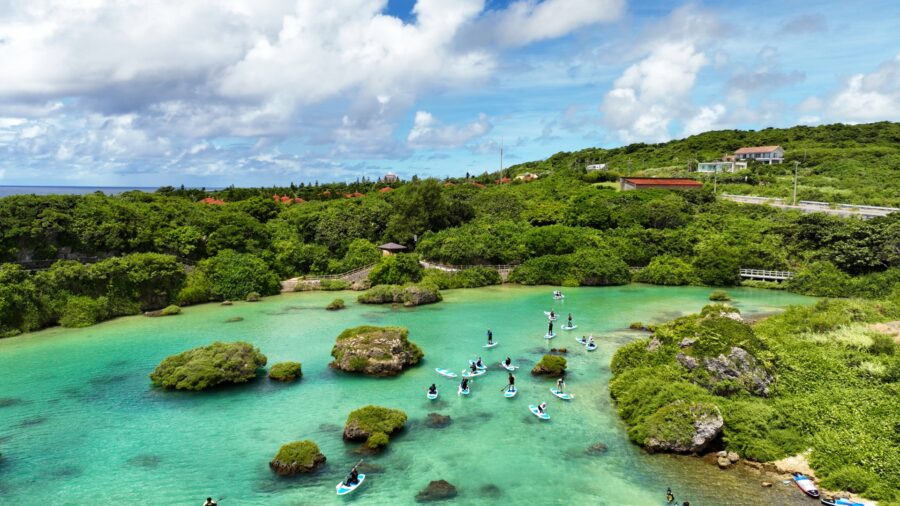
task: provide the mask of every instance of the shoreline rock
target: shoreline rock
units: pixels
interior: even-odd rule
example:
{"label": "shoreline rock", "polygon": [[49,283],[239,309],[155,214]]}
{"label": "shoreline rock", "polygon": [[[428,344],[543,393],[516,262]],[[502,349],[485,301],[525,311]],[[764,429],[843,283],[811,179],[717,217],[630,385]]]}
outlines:
{"label": "shoreline rock", "polygon": [[269,466],[272,471],[281,476],[288,476],[296,474],[313,472],[321,467],[326,461],[326,457],[320,451],[318,447],[313,441],[306,440],[289,443],[282,446],[271,462],[270,460]]}

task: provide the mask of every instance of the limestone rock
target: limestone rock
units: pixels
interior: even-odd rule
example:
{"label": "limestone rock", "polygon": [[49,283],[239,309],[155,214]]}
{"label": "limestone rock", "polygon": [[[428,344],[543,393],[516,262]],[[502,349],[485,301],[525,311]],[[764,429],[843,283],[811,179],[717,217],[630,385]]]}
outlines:
{"label": "limestone rock", "polygon": [[646,347],[647,351],[652,352],[659,348],[661,345],[661,343],[658,338],[654,336],[650,341]]}
{"label": "limestone rock", "polygon": [[683,349],[689,347],[693,345],[697,342],[697,339],[685,338],[679,343],[679,348]]}
{"label": "limestone rock", "polygon": [[441,479],[441,480],[432,481],[421,491],[416,496],[416,502],[429,502],[445,500],[455,497],[457,495],[457,491],[456,487],[446,481]]}
{"label": "limestone rock", "polygon": [[735,452],[728,452],[727,455],[728,460],[732,463],[736,463],[740,460],[739,455]]}
{"label": "limestone rock", "polygon": [[717,458],[717,464],[721,469],[725,469],[730,467],[731,465],[731,461],[726,457],[721,457],[721,456]]}
{"label": "limestone rock", "polygon": [[332,352],[334,360],[329,366],[348,372],[359,372],[374,376],[394,376],[400,374],[405,368],[417,364],[424,355],[418,346],[408,340],[408,330],[400,327],[383,327],[363,326],[345,330],[338,338]]}
{"label": "limestone rock", "polygon": [[444,415],[437,413],[428,413],[426,420],[426,426],[430,428],[444,428],[450,425],[452,421],[450,415]]}
{"label": "limestone rock", "polygon": [[692,370],[696,368],[699,364],[696,358],[685,354],[683,352],[676,355],[676,361],[681,365],[687,369]]}
{"label": "limestone rock", "polygon": [[642,445],[651,452],[688,453],[700,453],[710,445],[721,433],[724,423],[721,413],[716,405],[701,402],[691,403],[679,400],[661,408],[646,420],[648,436]]}
{"label": "limestone rock", "polygon": [[586,449],[586,453],[590,455],[600,455],[605,454],[608,450],[608,446],[601,442],[599,442],[590,446]]}
{"label": "limestone rock", "polygon": [[750,353],[739,347],[733,347],[728,355],[720,354],[716,357],[707,357],[703,359],[705,367],[717,381],[733,380],[743,385],[752,393],[766,397],[769,393],[769,386],[774,379],[756,360]]}
{"label": "limestone rock", "polygon": [[764,481],[760,483],[762,487],[769,488],[773,486],[773,483],[768,481]]}

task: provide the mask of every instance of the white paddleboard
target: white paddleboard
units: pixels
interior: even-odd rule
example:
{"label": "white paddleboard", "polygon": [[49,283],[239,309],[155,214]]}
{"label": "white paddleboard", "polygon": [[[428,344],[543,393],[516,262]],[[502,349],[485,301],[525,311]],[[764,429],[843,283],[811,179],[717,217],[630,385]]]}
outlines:
{"label": "white paddleboard", "polygon": [[439,374],[445,377],[450,378],[456,378],[457,374],[449,370],[448,370],[441,368],[436,368],[435,371]]}
{"label": "white paddleboard", "polygon": [[587,351],[594,351],[597,349],[597,345],[596,343],[592,343],[587,345],[586,346]]}
{"label": "white paddleboard", "polygon": [[580,338],[576,338],[576,341],[580,344],[585,345],[587,344],[587,340]]}
{"label": "white paddleboard", "polygon": [[433,394],[426,392],[426,395],[429,400],[436,400],[438,397],[438,392],[437,392]]}
{"label": "white paddleboard", "polygon": [[517,388],[513,385],[512,389],[508,389],[504,391],[504,396],[507,398],[512,398],[516,396],[517,392]]}
{"label": "white paddleboard", "polygon": [[483,348],[492,348],[496,346],[497,346],[498,342],[494,341],[496,342],[490,343],[492,344],[487,344],[483,345]]}
{"label": "white paddleboard", "polygon": [[564,330],[573,330],[577,328],[579,326],[575,325],[571,325],[573,326],[562,326],[561,328]]}
{"label": "white paddleboard", "polygon": [[462,377],[467,378],[475,377],[478,376],[482,375],[486,373],[486,369],[482,369],[478,370],[474,373],[468,370],[462,372]]}
{"label": "white paddleboard", "polygon": [[548,339],[552,339],[556,337],[556,334],[554,333],[552,334],[545,334],[544,338],[550,340]]}
{"label": "white paddleboard", "polygon": [[364,482],[366,474],[358,474],[358,481],[356,484],[348,486],[341,482],[336,486],[336,491],[337,495],[345,495],[350,493],[354,491]]}
{"label": "white paddleboard", "polygon": [[464,390],[460,389],[458,389],[458,393],[466,396],[470,394],[470,389],[468,388]]}
{"label": "white paddleboard", "polygon": [[542,414],[538,411],[538,407],[534,405],[529,405],[529,409],[531,412],[533,414],[540,419],[544,420],[548,420],[550,419],[550,415],[546,412]]}
{"label": "white paddleboard", "polygon": [[519,368],[518,367],[510,364],[508,367],[505,362],[506,361],[501,361],[500,364],[503,368],[509,371],[514,371]]}
{"label": "white paddleboard", "polygon": [[[480,366],[475,365],[478,370],[483,370],[487,369],[487,367],[482,361],[482,365]],[[476,361],[474,360],[469,360],[469,364],[471,365],[476,363]]]}
{"label": "white paddleboard", "polygon": [[574,398],[574,395],[568,393],[562,392],[555,388],[551,388],[550,391],[553,395],[561,399],[566,400],[570,400]]}

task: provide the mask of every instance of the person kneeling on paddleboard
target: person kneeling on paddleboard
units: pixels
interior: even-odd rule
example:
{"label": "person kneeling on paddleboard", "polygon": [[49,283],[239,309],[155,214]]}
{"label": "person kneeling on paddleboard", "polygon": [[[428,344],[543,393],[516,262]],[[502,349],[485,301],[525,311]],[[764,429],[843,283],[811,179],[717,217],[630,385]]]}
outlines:
{"label": "person kneeling on paddleboard", "polygon": [[468,378],[463,378],[460,385],[460,390],[464,391],[468,390],[468,385],[469,381]]}
{"label": "person kneeling on paddleboard", "polygon": [[437,393],[437,389],[435,384],[433,384],[429,387],[428,392],[429,394],[433,395]]}
{"label": "person kneeling on paddleboard", "polygon": [[509,367],[511,364],[511,358],[509,357],[507,357],[504,362],[507,367]]}
{"label": "person kneeling on paddleboard", "polygon": [[562,377],[558,378],[556,383],[557,389],[561,394],[564,391],[565,383]]}
{"label": "person kneeling on paddleboard", "polygon": [[538,411],[540,414],[544,414],[547,404],[546,402],[543,402],[537,406]]}
{"label": "person kneeling on paddleboard", "polygon": [[358,475],[357,466],[354,466],[351,470],[346,479],[344,483],[347,486],[351,486],[359,483]]}
{"label": "person kneeling on paddleboard", "polygon": [[481,357],[478,357],[476,363],[476,367],[479,368],[483,368],[484,366]]}
{"label": "person kneeling on paddleboard", "polygon": [[208,497],[205,502],[204,505],[205,506],[217,506],[217,502],[213,501],[211,497]]}
{"label": "person kneeling on paddleboard", "polygon": [[477,367],[476,362],[472,362],[470,365],[470,368],[472,373],[476,373],[477,371]]}

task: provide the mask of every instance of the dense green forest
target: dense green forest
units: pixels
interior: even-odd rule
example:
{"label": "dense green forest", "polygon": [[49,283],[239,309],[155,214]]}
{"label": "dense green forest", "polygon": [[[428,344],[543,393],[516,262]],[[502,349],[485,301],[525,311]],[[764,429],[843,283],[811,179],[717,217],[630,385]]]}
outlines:
{"label": "dense green forest", "polygon": [[[713,132],[670,143],[557,154],[547,160],[509,168],[508,172],[442,181],[427,179],[386,185],[364,180],[350,184],[294,185],[282,188],[228,189],[212,192],[165,187],[154,193],[130,192],[119,195],[13,196],[0,199],[0,321],[0,336],[56,325],[83,326],[115,316],[180,304],[244,298],[248,293],[275,294],[280,280],[309,274],[340,273],[377,262],[393,262],[373,271],[373,283],[399,284],[424,281],[438,288],[472,287],[499,281],[482,271],[453,276],[404,267],[416,262],[383,259],[375,246],[388,240],[407,245],[419,259],[452,264],[520,264],[509,279],[522,284],[587,285],[622,284],[633,280],[663,285],[698,284],[726,287],[740,283],[738,268],[789,269],[799,273],[786,287],[802,293],[829,296],[885,297],[896,291],[900,274],[900,214],[864,222],[718,201],[708,184],[703,190],[679,191],[649,190],[620,192],[599,180],[616,178],[612,173],[585,173],[580,161],[600,158],[616,166],[626,160],[658,165],[697,151],[716,153],[744,144],[775,143],[787,146],[791,157],[794,143],[834,150],[832,162],[819,161],[834,170],[836,185],[861,196],[876,190],[893,198],[900,194],[895,159],[900,132],[896,122],[854,126],[799,127],[758,132]],[[866,165],[871,150],[883,152],[882,180],[830,165],[835,160]],[[499,179],[529,170],[541,176],[532,182]],[[762,182],[771,168],[754,165],[751,171]],[[631,267],[644,267],[634,275]]]}

